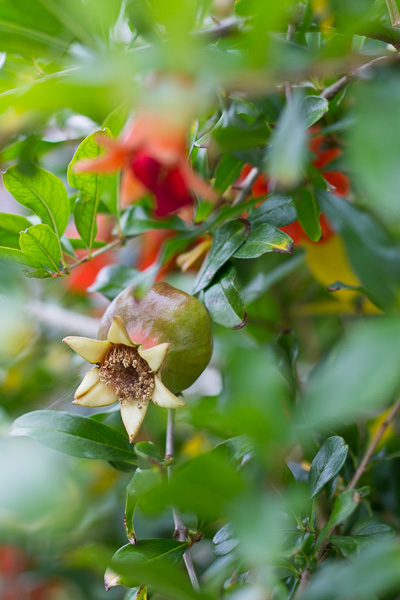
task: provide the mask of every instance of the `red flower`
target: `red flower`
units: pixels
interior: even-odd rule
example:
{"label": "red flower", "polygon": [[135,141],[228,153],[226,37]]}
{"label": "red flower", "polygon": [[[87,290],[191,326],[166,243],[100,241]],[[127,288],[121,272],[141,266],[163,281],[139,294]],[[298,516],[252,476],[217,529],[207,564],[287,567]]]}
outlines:
{"label": "red flower", "polygon": [[[309,148],[316,158],[311,162],[321,173],[325,180],[335,189],[333,193],[340,196],[345,196],[349,193],[350,187],[350,180],[346,175],[338,171],[332,171],[326,168],[331,163],[343,153],[339,147],[325,148],[325,142],[326,138],[323,136],[317,136],[309,140]],[[295,222],[287,226],[280,228],[285,232],[293,239],[296,244],[305,239],[310,241],[304,232],[299,222]],[[269,192],[268,177],[262,173],[253,185],[252,192],[253,197],[257,198],[266,196]],[[321,214],[320,219],[320,223],[322,235],[321,239],[318,243],[325,241],[334,233],[325,215]],[[240,177],[240,181],[243,181],[253,167],[247,164],[243,168]],[[312,128],[310,131],[311,134],[317,133],[320,128]]]}
{"label": "red flower", "polygon": [[76,165],[76,172],[98,172],[109,173],[122,169],[121,194],[121,202],[124,207],[151,191],[157,200],[155,214],[160,217],[168,215],[185,206],[193,204],[193,192],[210,199],[214,198],[214,193],[210,187],[194,173],[189,165],[186,150],[186,138],[187,122],[183,123],[178,114],[174,119],[169,115],[157,112],[151,109],[142,109],[133,121],[129,123],[120,140],[113,140],[105,136],[99,136],[99,140],[107,149],[106,153],[98,159],[83,161]]}

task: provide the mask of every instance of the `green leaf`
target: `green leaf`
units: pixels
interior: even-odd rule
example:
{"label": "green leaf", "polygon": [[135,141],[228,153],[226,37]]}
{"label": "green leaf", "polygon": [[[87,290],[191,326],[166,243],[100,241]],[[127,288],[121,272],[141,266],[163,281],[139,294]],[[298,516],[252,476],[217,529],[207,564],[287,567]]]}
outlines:
{"label": "green leaf", "polygon": [[143,462],[147,463],[147,467],[150,465],[159,465],[164,464],[165,461],[158,448],[153,442],[148,441],[144,441],[136,444],[134,450],[138,457],[143,460]]}
{"label": "green leaf", "polygon": [[304,261],[304,252],[297,250],[293,256],[287,257],[276,255],[269,255],[268,259],[273,259],[274,263],[268,272],[263,271],[256,274],[254,278],[241,290],[241,295],[244,301],[245,305],[247,305],[255,301],[262,296],[275,284],[298,269]]}
{"label": "green leaf", "polygon": [[214,188],[221,194],[227,190],[227,188],[235,182],[239,176],[243,167],[243,161],[239,160],[233,155],[228,153],[223,155],[217,166],[215,173]]}
{"label": "green leaf", "polygon": [[384,524],[376,524],[365,527],[357,533],[359,534],[348,536],[334,535],[330,536],[330,542],[339,548],[342,553],[346,558],[350,558],[352,553],[361,551],[375,545],[378,542],[394,536],[395,532],[392,527]]}
{"label": "green leaf", "polygon": [[132,478],[127,487],[127,491],[125,511],[125,519],[124,519],[127,538],[131,544],[135,544],[137,540],[134,528],[134,518],[137,505],[142,494],[149,491],[156,486],[160,484],[162,477],[160,470],[157,468],[147,468],[145,469],[137,468]]}
{"label": "green leaf", "polygon": [[15,166],[8,169],[3,175],[3,181],[6,188],[14,197],[18,202],[38,215],[44,224],[47,224],[59,238],[63,234],[68,222],[70,211],[70,205],[66,190],[61,180],[54,175],[39,167],[35,167],[35,172],[33,176],[27,175],[23,173]]}
{"label": "green leaf", "polygon": [[129,285],[135,285],[137,294],[144,295],[152,285],[157,274],[159,267],[155,263],[144,271],[140,271],[123,265],[113,265],[105,267],[99,272],[95,281],[88,289],[89,292],[100,292],[111,301]]}
{"label": "green leaf", "polygon": [[[360,188],[363,200],[368,207],[391,227],[399,222],[400,216],[400,206],[398,200],[398,191],[400,187],[400,173],[398,167],[398,156],[400,152],[400,117],[397,100],[400,93],[400,82],[395,78],[387,78],[384,86],[380,80],[367,82],[357,87],[354,99],[357,107],[357,117],[350,132],[349,157],[355,180]],[[369,151],[373,146],[374,152]]]}
{"label": "green leaf", "polygon": [[319,547],[332,529],[347,519],[356,509],[359,505],[361,497],[355,490],[347,490],[341,494],[336,498],[330,518],[319,534],[316,547]]}
{"label": "green leaf", "polygon": [[281,114],[276,127],[271,137],[269,152],[268,174],[272,179],[278,189],[289,189],[294,187],[303,179],[303,170],[307,156],[307,137],[306,130],[307,126],[304,115],[302,102],[299,95],[295,94],[287,103]]}
{"label": "green leaf", "polygon": [[98,292],[102,294],[111,301],[123,290],[134,282],[138,275],[142,275],[139,270],[123,265],[111,265],[101,269],[97,276],[95,281],[88,289],[89,292]]}
{"label": "green leaf", "polygon": [[96,218],[100,200],[102,200],[110,194],[110,188],[115,186],[115,177],[98,173],[76,173],[74,170],[75,166],[79,161],[99,158],[104,153],[104,148],[97,142],[99,134],[112,137],[109,130],[95,132],[84,139],[78,147],[68,168],[68,181],[70,186],[79,190],[80,194],[75,206],[74,214],[75,222],[78,232],[91,253],[97,232]]}
{"label": "green leaf", "polygon": [[291,253],[293,248],[293,241],[288,235],[272,225],[265,223],[263,225],[251,230],[245,242],[234,254],[234,258],[246,259],[255,258],[269,252]]}
{"label": "green leaf", "polygon": [[303,99],[302,105],[303,103],[304,116],[307,128],[311,127],[315,123],[328,111],[329,107],[328,101],[320,96],[308,96]]}
{"label": "green leaf", "polygon": [[396,597],[400,584],[400,546],[398,540],[385,540],[362,552],[351,561],[333,561],[328,565],[316,572],[302,595],[304,600],[335,600],[351,598],[371,598],[373,594],[378,594],[379,598],[388,597]]}
{"label": "green leaf", "polygon": [[102,124],[102,129],[108,129],[114,137],[118,137],[126,123],[129,116],[130,110],[129,102],[125,102],[119,106],[108,115]]}
{"label": "green leaf", "polygon": [[320,216],[320,211],[318,203],[316,201],[314,193],[308,189],[302,188],[295,196],[295,205],[299,223],[306,234],[312,241],[316,242],[320,240],[322,234],[319,220]]}
{"label": "green leaf", "polygon": [[208,286],[217,272],[229,259],[245,241],[247,233],[246,226],[242,221],[236,220],[225,223],[215,230],[210,251],[197,277],[194,285],[193,294],[197,293]]}
{"label": "green leaf", "polygon": [[61,250],[59,240],[51,228],[46,224],[32,226],[20,234],[20,246],[22,251],[26,254],[32,257],[52,271],[59,272],[59,266],[61,258]]}
{"label": "green leaf", "polygon": [[259,225],[266,223],[268,223],[277,227],[282,227],[293,223],[297,218],[297,213],[291,196],[274,194],[267,197],[266,201],[251,211],[248,218],[254,228]]}
{"label": "green leaf", "polygon": [[62,411],[38,410],[23,415],[15,420],[11,428],[10,434],[16,436],[27,436],[43,444],[66,454],[83,458],[101,459],[111,461],[122,461],[135,462],[135,456],[131,446],[126,438],[111,428],[90,418]]}
{"label": "green leaf", "polygon": [[[221,153],[227,153],[257,146],[264,146],[269,137],[270,130],[264,118],[258,113],[246,115],[246,112],[237,113],[243,110],[243,105],[232,104],[223,114],[212,130],[212,135],[219,147]],[[196,141],[196,145],[207,143],[209,135],[206,139],[202,138]]]}
{"label": "green leaf", "polygon": [[400,248],[393,242],[385,229],[364,210],[348,202],[343,198],[318,190],[317,197],[323,211],[336,231],[340,234],[344,242],[351,266],[365,288],[378,306],[383,309],[389,309],[396,304],[400,282]]}
{"label": "green leaf", "polygon": [[218,280],[205,291],[204,300],[207,309],[213,321],[225,327],[236,329],[243,327],[246,323],[247,317],[244,305],[239,292],[235,286],[234,282],[236,274],[236,270],[233,266],[229,266],[218,278]]}
{"label": "green leaf", "polygon": [[398,368],[400,361],[400,346],[398,341],[400,334],[400,319],[392,318],[381,319],[375,318],[367,322],[359,323],[350,329],[345,337],[325,360],[321,361],[310,377],[304,389],[304,412],[306,420],[313,428],[328,424],[330,427],[341,421],[368,415],[372,409],[384,406],[398,390],[400,383],[400,372]]}
{"label": "green leaf", "polygon": [[325,440],[312,462],[309,472],[308,480],[312,498],[321,491],[325,484],[336,476],[342,467],[346,459],[348,452],[348,447],[343,438],[338,436],[333,436]]}
{"label": "green leaf", "polygon": [[[136,576],[136,570],[141,571],[141,567],[147,567],[157,570],[159,562],[173,565],[177,564],[182,557],[187,547],[187,543],[166,539],[150,539],[146,540],[139,540],[135,546],[128,544],[120,548],[114,555],[105,576],[106,589],[118,585],[124,585],[128,587],[140,586],[145,583],[142,579],[140,574]],[[120,575],[117,582],[113,581],[116,574]],[[112,581],[113,585],[109,585]]]}
{"label": "green leaf", "polygon": [[19,249],[19,233],[24,230],[30,227],[31,223],[25,218],[19,215],[4,213],[0,213],[0,246]]}
{"label": "green leaf", "polygon": [[139,235],[147,231],[157,229],[168,229],[180,231],[187,231],[187,225],[183,220],[176,216],[171,217],[167,219],[156,219],[148,215],[148,214],[142,206],[137,205],[133,205],[126,210],[122,216],[120,226],[123,234],[129,236],[134,236]]}
{"label": "green leaf", "polygon": [[239,543],[239,539],[235,538],[233,530],[232,524],[233,523],[229,522],[221,528],[215,535],[213,539],[214,548],[213,553],[216,556],[224,556],[232,552],[236,547]]}
{"label": "green leaf", "polygon": [[4,247],[0,247],[0,260],[19,264],[39,269],[41,268],[41,263],[34,258],[28,255],[24,254],[21,250],[17,250],[13,248]]}

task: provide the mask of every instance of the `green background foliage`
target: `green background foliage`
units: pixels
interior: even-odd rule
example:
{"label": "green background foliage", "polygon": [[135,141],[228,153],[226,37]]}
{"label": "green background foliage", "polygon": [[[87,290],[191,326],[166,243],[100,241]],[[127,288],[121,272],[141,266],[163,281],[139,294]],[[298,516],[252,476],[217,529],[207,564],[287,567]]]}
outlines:
{"label": "green background foliage", "polygon": [[[26,580],[47,599],[105,599],[104,576],[114,598],[129,600],[248,600],[397,599],[400,568],[399,422],[400,343],[399,62],[400,37],[394,1],[303,0],[0,0],[0,157],[4,187],[0,191],[0,472],[0,559],[15,561],[13,575],[0,565],[0,596],[26,598]],[[176,412],[175,457],[165,456],[167,411],[151,406],[136,444],[129,444],[116,406],[90,411],[69,404],[87,366],[60,343],[65,334],[96,337],[99,316],[120,291],[133,283],[142,295],[159,277],[203,301],[213,322],[215,346],[212,362],[196,384],[184,394],[187,407]],[[106,156],[98,131],[113,144],[146,107],[169,117],[193,111],[186,133],[185,160],[215,192],[214,201],[195,193],[193,214],[180,213],[157,218],[150,190],[129,206],[120,204],[120,173],[75,172],[77,161]],[[184,564],[190,552],[201,590],[193,589]],[[176,536],[171,506],[181,512],[186,529]],[[204,249],[186,272],[179,268],[201,243]],[[177,80],[187,82],[184,100],[173,90]]]}

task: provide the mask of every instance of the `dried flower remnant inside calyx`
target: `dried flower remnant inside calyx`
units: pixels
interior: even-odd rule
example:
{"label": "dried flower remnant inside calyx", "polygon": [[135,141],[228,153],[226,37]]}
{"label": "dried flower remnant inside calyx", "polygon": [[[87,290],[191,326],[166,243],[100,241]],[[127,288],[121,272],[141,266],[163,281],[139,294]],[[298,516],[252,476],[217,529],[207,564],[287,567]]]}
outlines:
{"label": "dried flower remnant inside calyx", "polygon": [[138,400],[151,400],[152,393],[154,388],[154,375],[148,364],[138,353],[137,347],[129,347],[122,344],[112,345],[108,351],[100,366],[99,379],[107,386],[113,387],[121,403],[134,397]]}
{"label": "dried flower remnant inside calyx", "polygon": [[93,408],[110,405],[116,402],[120,402],[121,417],[131,442],[137,434],[144,419],[150,401],[163,408],[179,408],[186,404],[167,389],[161,380],[159,372],[170,346],[167,342],[145,349],[130,338],[123,321],[119,316],[115,316],[108,331],[107,340],[97,340],[70,335],[62,340],[87,361],[95,365],[86,375],[74,395],[74,404]]}

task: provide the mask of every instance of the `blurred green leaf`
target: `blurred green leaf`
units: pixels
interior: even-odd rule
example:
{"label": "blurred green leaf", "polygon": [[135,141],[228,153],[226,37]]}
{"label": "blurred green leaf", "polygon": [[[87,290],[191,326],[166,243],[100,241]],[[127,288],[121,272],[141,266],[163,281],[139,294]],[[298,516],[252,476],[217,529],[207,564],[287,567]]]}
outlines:
{"label": "blurred green leaf", "polygon": [[268,252],[272,252],[291,253],[293,248],[293,241],[288,235],[272,225],[265,223],[251,230],[244,244],[235,252],[234,257],[235,258],[245,259],[256,258]]}
{"label": "blurred green leaf", "polygon": [[0,213],[0,246],[3,246],[11,248],[19,249],[19,233],[24,230],[30,227],[31,223],[26,219],[19,215],[4,213]]}
{"label": "blurred green leaf", "polygon": [[368,548],[385,539],[393,537],[395,533],[392,527],[382,524],[377,524],[368,526],[359,531],[358,534],[349,536],[335,535],[330,536],[330,542],[337,547],[338,547],[345,557],[348,558],[355,552],[359,552]]}
{"label": "blurred green leaf", "polygon": [[319,534],[317,542],[317,548],[323,542],[332,529],[347,519],[356,509],[359,505],[360,501],[360,495],[354,490],[347,490],[342,493],[336,498],[330,518]]}
{"label": "blurred green leaf", "polygon": [[328,111],[329,107],[328,101],[320,96],[306,96],[303,100],[302,105],[303,103],[304,116],[307,127],[310,127],[315,123]]}
{"label": "blurred green leaf", "polygon": [[217,166],[215,173],[214,188],[221,194],[226,191],[228,187],[232,185],[236,181],[240,174],[243,167],[243,161],[239,160],[233,155],[228,153],[222,156]]}
{"label": "blurred green leaf", "polygon": [[312,462],[309,472],[308,480],[312,498],[321,491],[325,484],[336,476],[342,467],[346,459],[348,452],[348,447],[343,438],[339,436],[333,436],[325,440]]}
{"label": "blurred green leaf", "polygon": [[49,225],[41,224],[30,227],[25,231],[21,232],[20,237],[20,246],[22,251],[42,264],[54,272],[59,273],[59,269],[61,257],[61,250],[59,240]]}
{"label": "blurred green leaf", "polygon": [[[397,100],[400,93],[400,85],[396,78],[386,77],[384,86],[381,79],[371,82],[365,82],[357,86],[355,97],[357,109],[357,117],[350,132],[349,158],[353,167],[356,180],[360,186],[364,201],[372,211],[385,221],[391,227],[400,220],[400,209],[398,201],[398,192],[400,185],[400,177],[397,158],[400,152],[400,117],[398,109]],[[374,151],[369,150],[373,147]]]}
{"label": "blurred green leaf", "polygon": [[111,301],[123,290],[134,282],[141,273],[136,269],[123,265],[110,265],[112,266],[107,266],[100,270],[95,281],[88,289],[89,292],[98,292],[102,294]]}
{"label": "blurred green leaf", "polygon": [[400,583],[400,547],[397,541],[388,540],[377,544],[367,550],[362,552],[351,562],[346,561],[330,563],[322,568],[314,576],[304,592],[304,600],[333,600],[346,599],[350,597],[361,598],[370,598],[372,594],[378,594],[382,597],[391,592],[397,593]]}
{"label": "blurred green leaf", "polygon": [[226,223],[216,229],[214,233],[211,247],[208,255],[203,264],[194,284],[193,294],[197,293],[208,286],[217,272],[229,259],[245,241],[247,235],[247,231],[245,223],[238,220],[234,220]]}
{"label": "blurred green leaf", "polygon": [[398,244],[393,243],[390,237],[381,224],[365,211],[349,203],[343,198],[318,190],[317,196],[323,210],[336,231],[342,236],[350,262],[355,272],[360,279],[363,285],[380,308],[391,308],[397,301],[397,296],[400,284],[400,248]]}
{"label": "blurred green leaf", "polygon": [[127,491],[124,522],[128,541],[132,544],[136,544],[137,539],[134,528],[134,518],[137,505],[141,495],[144,493],[149,491],[156,486],[160,484],[162,478],[160,470],[156,468],[146,469],[137,468],[132,478],[127,487]]}
{"label": "blurred green leaf", "polygon": [[18,202],[38,215],[44,224],[47,224],[54,232],[59,237],[63,234],[68,222],[70,211],[70,205],[66,190],[61,180],[51,173],[41,168],[37,167],[33,176],[23,174],[16,166],[12,166],[3,175],[3,181],[6,188],[14,197]]}
{"label": "blurred green leaf", "polygon": [[305,118],[301,97],[295,93],[288,101],[280,116],[276,127],[271,137],[270,146],[268,155],[269,159],[267,166],[268,173],[277,188],[285,190],[295,187],[303,179],[303,169],[305,165],[307,154],[307,136],[306,132],[307,124]]}
{"label": "blurred green leaf", "polygon": [[246,312],[240,294],[235,286],[234,282],[236,275],[236,270],[232,265],[222,272],[217,281],[206,290],[204,296],[204,301],[207,309],[213,321],[225,327],[236,329],[243,327],[246,322]]}
{"label": "blurred green leaf", "polygon": [[400,332],[400,320],[395,318],[382,319],[378,317],[353,326],[341,342],[326,359],[321,362],[311,375],[305,389],[304,411],[307,423],[311,426],[318,427],[368,415],[371,409],[384,406],[399,389],[400,381],[400,347],[398,343]]}
{"label": "blurred green leaf", "polygon": [[43,410],[37,410],[23,415],[15,420],[11,428],[10,434],[16,436],[27,436],[49,447],[64,453],[79,457],[115,461],[124,461],[135,462],[136,458],[131,446],[126,438],[111,428],[90,418],[61,411]]}
{"label": "blurred green leaf", "polygon": [[[106,589],[118,585],[124,585],[128,587],[139,586],[145,583],[141,577],[141,571],[140,567],[150,567],[155,570],[159,567],[158,562],[165,562],[174,565],[181,559],[187,547],[187,543],[164,539],[150,539],[146,540],[139,540],[135,546],[128,544],[119,549],[114,555],[105,576]],[[119,575],[118,582],[114,582],[115,574]]]}
{"label": "blurred green leaf", "polygon": [[231,521],[229,522],[221,528],[215,535],[213,539],[214,548],[213,552],[215,556],[224,556],[232,552],[237,546],[241,541],[235,537],[234,534]]}
{"label": "blurred green leaf", "polygon": [[270,255],[270,257],[274,259],[274,263],[271,269],[267,272],[262,271],[257,273],[251,281],[241,289],[241,294],[245,304],[249,304],[261,297],[275,284],[288,275],[290,275],[298,269],[304,261],[304,252],[297,250],[295,255],[289,257],[276,255]]}
{"label": "blurred green leaf", "polygon": [[183,220],[176,216],[165,219],[156,219],[148,215],[148,214],[143,207],[133,205],[124,212],[121,219],[121,230],[124,235],[131,236],[139,235],[149,230],[162,229],[167,229],[185,232],[189,228]]}

